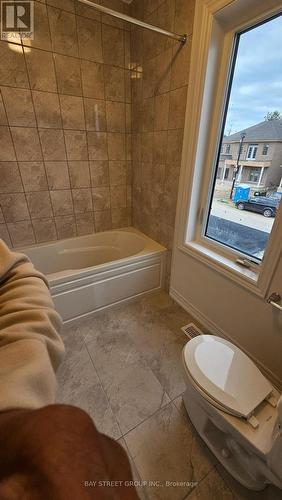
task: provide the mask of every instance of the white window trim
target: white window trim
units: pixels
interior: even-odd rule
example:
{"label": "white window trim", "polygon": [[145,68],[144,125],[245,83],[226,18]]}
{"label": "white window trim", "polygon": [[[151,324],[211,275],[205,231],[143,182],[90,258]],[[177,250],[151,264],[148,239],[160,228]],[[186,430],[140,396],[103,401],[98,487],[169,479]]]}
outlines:
{"label": "white window trim", "polygon": [[[258,144],[249,144],[247,154],[246,156],[246,160],[254,160],[256,156],[258,148]],[[254,152],[255,150],[255,154],[254,156]]]}
{"label": "white window trim", "polygon": [[[188,89],[185,128],[176,223],[176,233],[175,244],[179,250],[192,256],[256,294],[265,298],[271,279],[282,251],[281,243],[282,223],[282,206],[276,216],[269,244],[262,264],[249,269],[242,267],[236,263],[235,258],[238,254],[202,236],[199,232],[199,220],[203,222],[208,213],[203,213],[203,208],[206,204],[204,199],[211,188],[211,172],[204,169],[203,164],[212,165],[215,154],[208,145],[217,143],[217,150],[219,145],[219,131],[222,125],[222,113],[224,106],[222,96],[226,95],[227,87],[226,76],[234,40],[231,24],[237,15],[236,32],[239,26],[243,29],[248,26],[248,18],[251,18],[251,25],[276,14],[281,11],[281,0],[268,0],[267,10],[263,1],[252,0],[248,1],[248,13],[243,7],[245,0],[197,0],[193,33],[190,75]],[[225,35],[216,18],[218,14],[223,16],[224,26],[229,28],[229,32]],[[226,9],[229,5],[230,10],[228,18],[224,19]],[[213,43],[216,38],[221,39],[219,44]]]}

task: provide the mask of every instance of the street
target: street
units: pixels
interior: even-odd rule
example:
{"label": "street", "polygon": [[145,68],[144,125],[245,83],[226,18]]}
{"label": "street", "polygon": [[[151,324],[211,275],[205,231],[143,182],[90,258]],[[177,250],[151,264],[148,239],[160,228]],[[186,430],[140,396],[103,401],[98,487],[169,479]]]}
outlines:
{"label": "street", "polygon": [[227,220],[265,232],[270,233],[275,219],[273,218],[267,218],[260,214],[248,211],[242,211],[236,208],[224,203],[217,200],[213,200],[211,214],[217,217]]}

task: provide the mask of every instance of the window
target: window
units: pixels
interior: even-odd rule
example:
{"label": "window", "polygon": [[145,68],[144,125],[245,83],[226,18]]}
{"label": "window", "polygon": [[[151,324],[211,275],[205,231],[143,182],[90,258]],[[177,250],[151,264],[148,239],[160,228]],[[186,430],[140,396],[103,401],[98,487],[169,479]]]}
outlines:
{"label": "window", "polygon": [[226,146],[226,154],[230,154],[231,146],[232,145],[228,144]]}
{"label": "window", "polygon": [[268,144],[264,144],[263,146],[262,155],[266,156],[267,155],[268,155],[269,146]]}
{"label": "window", "polygon": [[250,170],[249,177],[249,181],[252,182],[258,182],[260,177],[260,173],[261,169],[259,168],[251,168]]}
{"label": "window", "polygon": [[[264,109],[279,109],[280,97],[278,92],[274,94],[270,91],[272,83],[278,81],[282,84],[282,53],[276,49],[280,44],[282,28],[282,16],[280,15],[236,34],[232,67],[224,113],[223,125],[220,132],[221,140],[217,151],[221,149],[222,140],[233,127],[233,131],[228,136],[231,141],[238,144],[237,152],[232,158],[235,166],[224,171],[224,180],[231,178],[232,182],[228,186],[217,179],[216,171],[219,165],[219,153],[216,153],[216,167],[213,171],[210,187],[208,204],[205,209],[201,231],[201,236],[204,244],[216,247],[218,252],[230,249],[235,257],[235,261],[242,254],[254,262],[258,263],[263,259],[273,225],[275,215],[279,205],[279,200],[271,213],[263,208],[257,197],[253,197],[252,187],[260,182],[262,167],[250,168],[246,160],[255,161],[258,150],[258,145],[254,139],[259,139],[265,134],[271,133],[272,125],[271,121],[264,120]],[[261,67],[259,61],[271,50],[272,58],[268,60],[267,81],[265,77],[265,68]],[[247,153],[244,160],[242,153],[245,145]],[[226,144],[226,153],[230,153],[230,144]],[[269,151],[266,143],[263,148],[265,154]],[[253,57],[254,50],[257,57]],[[280,161],[282,165],[282,152]]]}
{"label": "window", "polygon": [[249,160],[254,160],[256,158],[257,148],[258,150],[258,145],[256,144],[251,144],[253,145],[249,145],[246,159]]}

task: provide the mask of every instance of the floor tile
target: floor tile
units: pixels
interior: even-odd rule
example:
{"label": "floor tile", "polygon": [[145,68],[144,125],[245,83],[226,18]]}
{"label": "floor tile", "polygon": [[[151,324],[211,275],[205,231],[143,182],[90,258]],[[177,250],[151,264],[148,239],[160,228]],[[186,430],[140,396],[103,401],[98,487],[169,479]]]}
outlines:
{"label": "floor tile", "polygon": [[121,433],[105,393],[97,375],[85,346],[80,343],[74,348],[74,344],[67,344],[65,358],[57,373],[58,383],[58,387],[57,402],[78,406],[88,412],[93,419],[99,431],[104,433],[116,439],[120,437]]}
{"label": "floor tile", "polygon": [[147,489],[149,498],[159,500],[182,500],[191,490],[195,482],[199,481],[214,467],[212,462],[202,460],[197,451],[192,449],[195,443],[193,433],[179,410],[171,403],[124,436],[127,445],[142,480],[149,482],[159,482],[158,486],[149,484]]}
{"label": "floor tile", "polygon": [[168,396],[148,365],[141,357],[130,337],[120,326],[118,322],[114,325],[104,327],[102,332],[89,342],[87,342],[87,347],[103,386],[110,402],[113,411],[123,433],[127,432],[133,428],[160,408],[169,402]]}
{"label": "floor tile", "polygon": [[230,489],[229,489],[216,470],[217,469],[213,469],[194,489],[185,499],[190,500],[235,500],[234,496]]}

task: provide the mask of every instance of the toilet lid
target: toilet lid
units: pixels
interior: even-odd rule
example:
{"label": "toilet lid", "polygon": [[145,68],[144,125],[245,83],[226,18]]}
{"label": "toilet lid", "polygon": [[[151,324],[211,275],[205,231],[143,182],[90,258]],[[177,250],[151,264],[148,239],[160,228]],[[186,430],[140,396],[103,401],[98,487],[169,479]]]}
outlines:
{"label": "toilet lid", "polygon": [[239,348],[226,340],[212,335],[200,335],[189,341],[184,348],[183,354],[186,367],[190,375],[199,387],[210,397],[231,413],[238,416],[248,418],[256,407],[271,393],[272,387],[268,380],[264,377],[260,371],[247,355],[242,352]]}

